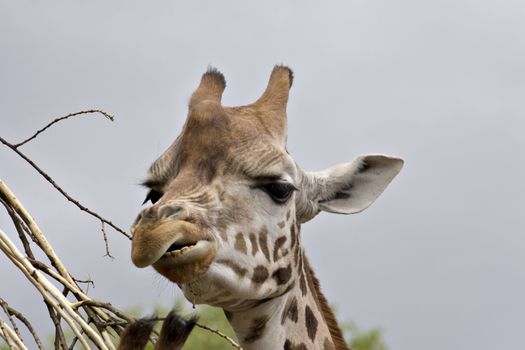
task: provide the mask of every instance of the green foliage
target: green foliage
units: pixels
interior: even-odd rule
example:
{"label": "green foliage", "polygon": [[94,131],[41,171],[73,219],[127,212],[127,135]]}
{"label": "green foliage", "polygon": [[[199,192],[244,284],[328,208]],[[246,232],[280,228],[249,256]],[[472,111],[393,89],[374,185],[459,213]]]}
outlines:
{"label": "green foliage", "polygon": [[350,342],[351,349],[356,350],[388,350],[382,338],[381,330],[376,328],[369,331],[357,331]]}
{"label": "green foliage", "polygon": [[[340,322],[339,325],[342,331],[347,343],[352,350],[386,350],[388,349],[382,337],[382,332],[380,328],[374,328],[370,330],[363,330],[357,326],[354,322],[350,321],[345,322]],[[336,307],[332,305],[332,308],[335,314],[337,311]]]}
{"label": "green foliage", "polygon": [[[195,327],[183,348],[183,350],[198,350],[205,349],[228,350],[234,349],[229,342],[217,335],[213,334],[206,330],[196,327]],[[203,306],[198,309],[199,323],[215,329],[235,340],[236,338],[232,329],[223,313],[222,309],[208,306]]]}

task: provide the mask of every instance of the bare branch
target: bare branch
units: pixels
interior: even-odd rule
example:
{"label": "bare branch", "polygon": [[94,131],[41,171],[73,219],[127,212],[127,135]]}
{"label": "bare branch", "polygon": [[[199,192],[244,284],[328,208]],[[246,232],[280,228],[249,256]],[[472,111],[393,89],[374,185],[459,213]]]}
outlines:
{"label": "bare branch", "polygon": [[[98,349],[114,349],[110,331],[120,334],[126,325],[135,320],[108,303],[92,300],[83,292],[78,283],[94,284],[91,280],[83,281],[75,279],[63,265],[37,224],[5,184],[0,179],[0,201],[6,208],[14,224],[27,256],[22,254],[4,232],[0,230],[0,249],[34,286],[43,297],[51,318],[55,327],[55,348],[65,350],[74,348],[79,343],[85,349],[90,348],[88,340]],[[113,258],[110,252],[108,238],[105,229],[106,224],[131,239],[129,234],[98,214],[88,209],[67,193],[45,172],[21,151],[19,147],[31,141],[54,124],[77,115],[93,113],[99,113],[113,121],[112,116],[100,110],[90,110],[73,113],[56,119],[25,140],[16,144],[12,144],[0,137],[0,141],[16,153],[28,163],[70,202],[100,221],[105,247],[106,256]],[[20,313],[12,309],[5,303],[0,303],[13,326],[14,332],[0,319],[0,336],[4,337],[10,344],[19,344],[25,349],[13,316],[22,322],[32,334],[39,349],[44,349],[30,322]],[[195,322],[195,325],[223,338],[235,348],[242,350],[241,346],[228,336],[218,330]],[[50,267],[36,259],[31,249],[33,241],[51,261]],[[73,333],[73,337],[68,344],[63,327],[68,326]],[[63,288],[62,292],[47,279],[46,275],[53,278]],[[156,338],[153,333],[150,341],[154,342]],[[28,240],[27,236],[31,238],[32,242]]]}
{"label": "bare branch", "polygon": [[196,326],[206,330],[215,334],[221,337],[227,341],[235,348],[241,350],[243,350],[244,349],[231,338],[223,333],[213,328],[197,323],[195,323]]}
{"label": "bare branch", "polygon": [[10,322],[13,327],[14,332],[17,334],[18,338],[23,342],[20,332],[16,324],[16,323],[12,317],[12,314],[9,309],[10,309],[6,301],[1,298],[0,299],[0,305],[2,308],[5,314],[7,315]]}
{"label": "bare branch", "polygon": [[72,197],[66,192],[45,172],[15,146],[4,139],[0,136],[0,142],[2,143],[11,149],[27,162],[39,173],[57,190],[69,201],[76,205],[80,210],[84,211],[100,220],[102,222],[112,227],[112,228],[126,236],[131,241],[131,236],[123,230],[114,224],[110,221],[104,218],[98,214],[90,210],[78,201]]}
{"label": "bare branch", "polygon": [[106,303],[98,301],[92,300],[83,300],[78,302],[71,305],[71,307],[75,310],[79,308],[80,307],[90,306],[94,306],[106,309],[114,314],[118,317],[129,322],[135,321],[134,320],[134,319],[126,315],[116,308],[110,303]]}
{"label": "bare branch", "polygon": [[13,145],[16,149],[17,148],[25,144],[34,139],[41,133],[49,128],[54,124],[74,116],[95,113],[99,113],[111,121],[114,121],[114,117],[105,112],[101,110],[95,109],[91,109],[93,110],[88,110],[72,113],[65,116],[54,119],[54,120],[41,129],[40,129],[34,134],[30,137],[26,139],[25,140]]}
{"label": "bare branch", "polygon": [[[35,342],[39,349],[43,350],[44,348],[40,339],[31,324],[23,314],[16,310],[12,308],[0,297],[0,303],[2,307],[10,319],[13,325],[13,327],[16,333],[19,334],[14,322],[10,316],[11,315],[15,316],[18,319],[23,323],[32,335]],[[19,335],[20,339],[21,339],[20,335]]]}
{"label": "bare branch", "polygon": [[49,313],[55,327],[55,339],[54,341],[55,349],[58,349],[60,347],[64,350],[68,350],[66,340],[62,329],[60,323],[60,321],[54,309],[49,302],[45,301]]}
{"label": "bare branch", "polygon": [[90,285],[94,288],[95,286],[94,281],[90,279],[86,280],[84,280],[78,279],[72,276],[71,277],[76,283],[80,283],[88,285],[87,286],[88,289]]}
{"label": "bare branch", "polygon": [[31,249],[29,242],[25,236],[26,232],[34,241],[34,237],[32,235],[30,231],[24,223],[16,214],[12,207],[5,202],[2,196],[2,193],[0,193],[0,203],[2,203],[6,209],[11,218],[21,240],[25,251],[28,257],[32,259],[36,259],[35,258]]}
{"label": "bare branch", "polygon": [[10,349],[21,350],[27,350],[27,348],[23,343],[16,332],[14,332],[0,317],[0,337],[4,339],[7,343]]}
{"label": "bare branch", "polygon": [[110,254],[108,240],[107,235],[105,229],[104,223],[105,222],[101,221],[101,230],[102,232],[105,245],[105,252],[106,252],[104,256],[108,256],[109,258],[114,259],[114,257]]}

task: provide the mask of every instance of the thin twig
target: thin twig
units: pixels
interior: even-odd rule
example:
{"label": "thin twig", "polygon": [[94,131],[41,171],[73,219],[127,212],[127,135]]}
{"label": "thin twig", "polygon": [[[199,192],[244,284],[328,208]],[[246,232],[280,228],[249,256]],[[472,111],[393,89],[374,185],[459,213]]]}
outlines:
{"label": "thin twig", "polygon": [[55,327],[55,338],[54,343],[55,349],[59,349],[59,345],[63,350],[68,350],[66,340],[60,324],[60,321],[53,307],[49,302],[45,301],[49,313],[53,323]]}
{"label": "thin twig", "polygon": [[104,256],[108,256],[109,258],[114,259],[114,257],[110,254],[108,240],[107,235],[105,230],[105,226],[103,221],[101,221],[101,230],[102,232],[105,245],[105,252],[106,252]]}
{"label": "thin twig", "polygon": [[112,227],[112,228],[126,236],[131,241],[131,236],[123,230],[114,224],[110,221],[104,218],[98,214],[90,210],[78,201],[72,197],[66,192],[45,172],[39,167],[29,158],[12,144],[0,137],[0,142],[2,143],[11,149],[27,162],[39,173],[69,201],[76,205],[80,210],[84,211],[100,220],[102,222]]}
{"label": "thin twig", "polygon": [[69,350],[73,350],[79,338],[75,336],[72,341],[69,347]]}
{"label": "thin twig", "polygon": [[89,285],[91,285],[94,289],[95,287],[94,281],[90,279],[86,280],[81,280],[76,278],[72,276],[70,277],[77,283],[87,284],[89,289]]}
{"label": "thin twig", "polygon": [[242,350],[244,349],[231,338],[223,333],[217,330],[207,326],[197,323],[194,324],[199,327],[215,334],[221,337],[227,341],[234,347],[240,350]]}
{"label": "thin twig", "polygon": [[10,311],[11,308],[8,305],[6,301],[1,298],[0,299],[0,304],[5,314],[7,315],[10,322],[13,327],[14,332],[15,332],[22,342],[23,342],[20,332],[17,326],[15,321],[12,317],[12,313]]}
{"label": "thin twig", "polygon": [[76,303],[71,304],[71,308],[75,310],[79,308],[79,307],[90,306],[100,307],[109,311],[116,315],[118,317],[129,322],[135,321],[134,320],[134,319],[126,315],[114,307],[113,307],[111,303],[106,303],[98,301],[92,300],[83,300]]}
{"label": "thin twig", "polygon": [[[11,215],[19,233],[25,238],[26,233],[49,259],[53,268],[35,259],[34,255],[28,256],[27,251],[32,248],[24,246],[27,256],[23,255],[4,232],[0,229],[0,249],[38,290],[51,310],[49,314],[55,325],[55,348],[68,349],[68,343],[64,335],[64,327],[63,320],[78,339],[84,349],[92,348],[87,341],[91,340],[96,348],[114,350],[114,346],[107,328],[111,327],[118,335],[128,322],[123,314],[116,309],[111,307],[112,311],[124,317],[115,316],[100,307],[85,305],[82,310],[73,310],[72,305],[76,304],[67,298],[71,292],[78,301],[89,300],[57,256],[41,230],[31,216],[5,184],[0,179],[0,201],[7,209]],[[64,288],[60,292],[54,283],[50,283],[41,271],[54,279]],[[8,340],[12,342],[19,338],[14,331],[8,334],[6,329]],[[110,304],[100,303],[109,309]],[[87,314],[87,319],[83,314]]]}
{"label": "thin twig", "polygon": [[41,129],[40,129],[34,134],[30,137],[26,139],[25,140],[13,145],[16,149],[17,148],[25,144],[34,139],[41,133],[50,127],[54,124],[58,122],[69,118],[75,116],[79,115],[95,113],[99,113],[111,121],[114,121],[114,117],[105,112],[101,110],[95,109],[91,109],[93,110],[89,110],[81,111],[69,114],[65,116],[54,119],[54,120]]}
{"label": "thin twig", "polygon": [[14,224],[24,248],[24,250],[29,258],[34,259],[35,258],[31,249],[29,242],[25,236],[27,232],[34,241],[34,238],[27,227],[23,222],[17,215],[13,208],[6,203],[2,197],[2,193],[0,193],[0,202],[4,205]]}
{"label": "thin twig", "polygon": [[[0,303],[8,315],[9,318],[9,314],[14,316],[18,319],[24,324],[31,334],[32,335],[35,342],[39,349],[43,350],[44,348],[40,339],[31,324],[23,314],[9,306],[1,297],[0,299]],[[14,325],[13,323],[13,327],[17,327]],[[18,333],[16,329],[14,331]]]}

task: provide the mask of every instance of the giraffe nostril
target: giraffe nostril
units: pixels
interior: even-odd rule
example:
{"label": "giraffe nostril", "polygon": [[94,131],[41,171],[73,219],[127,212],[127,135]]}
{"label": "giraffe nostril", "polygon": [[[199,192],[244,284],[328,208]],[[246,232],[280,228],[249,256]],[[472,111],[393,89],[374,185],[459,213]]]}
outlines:
{"label": "giraffe nostril", "polygon": [[171,217],[177,214],[182,211],[182,207],[180,206],[167,205],[160,208],[158,213],[159,219],[163,219]]}

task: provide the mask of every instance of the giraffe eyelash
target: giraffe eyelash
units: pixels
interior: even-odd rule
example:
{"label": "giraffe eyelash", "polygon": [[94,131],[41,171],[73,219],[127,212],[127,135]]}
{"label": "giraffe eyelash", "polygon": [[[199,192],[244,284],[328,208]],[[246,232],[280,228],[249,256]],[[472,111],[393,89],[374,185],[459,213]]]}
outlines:
{"label": "giraffe eyelash", "polygon": [[149,201],[151,201],[152,204],[155,204],[163,195],[163,193],[154,189],[150,189],[150,190],[147,194],[145,199],[142,204],[143,205]]}

